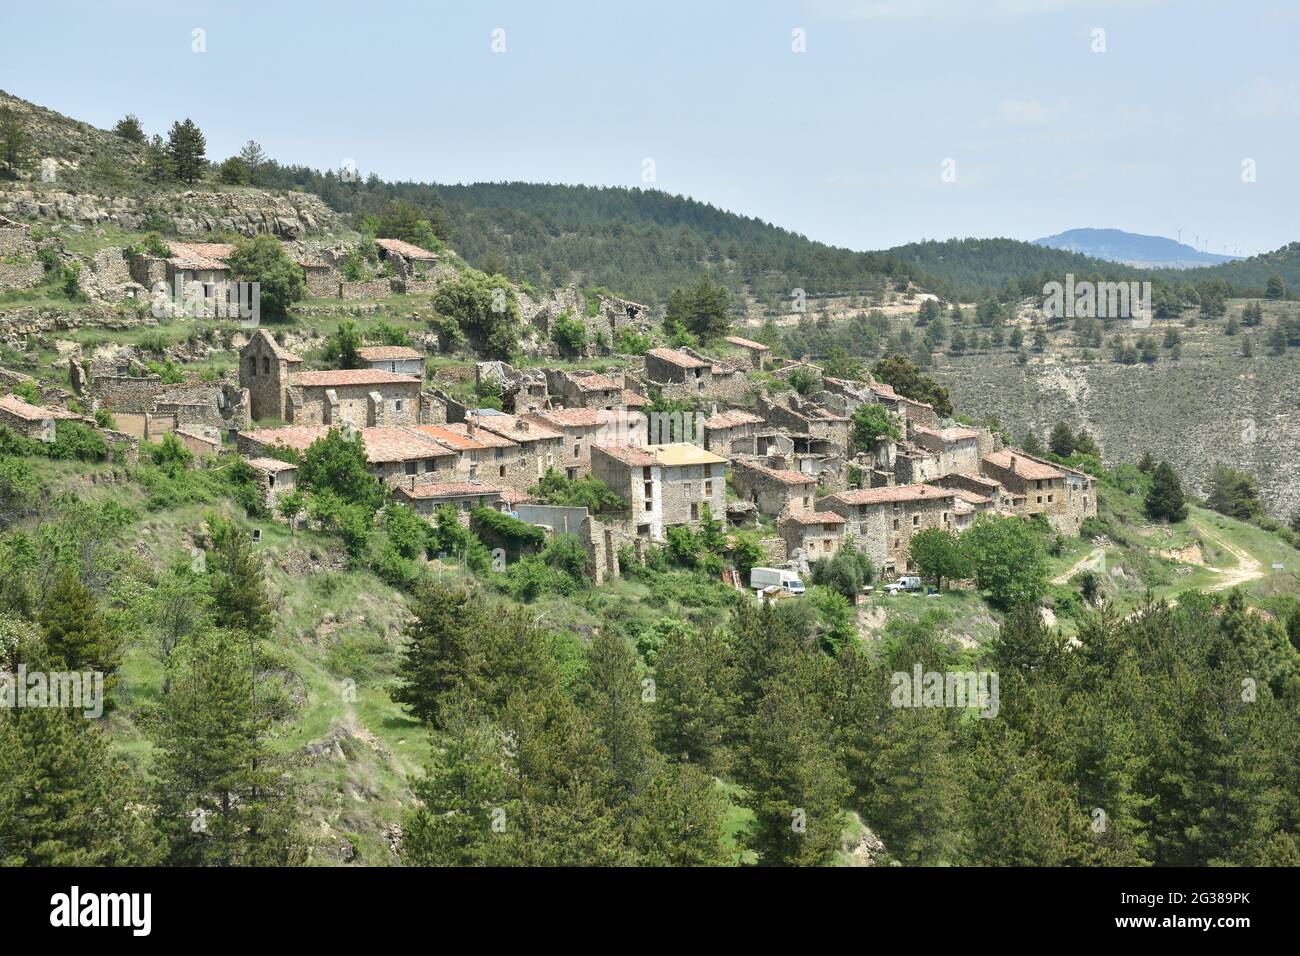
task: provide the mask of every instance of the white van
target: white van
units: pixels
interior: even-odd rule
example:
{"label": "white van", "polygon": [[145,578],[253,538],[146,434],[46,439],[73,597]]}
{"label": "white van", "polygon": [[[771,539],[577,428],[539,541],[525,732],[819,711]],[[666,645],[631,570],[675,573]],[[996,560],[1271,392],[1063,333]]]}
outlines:
{"label": "white van", "polygon": [[751,571],[751,588],[758,592],[767,587],[777,586],[793,595],[802,595],[805,591],[804,584],[795,572],[781,569],[754,567]]}
{"label": "white van", "polygon": [[895,595],[903,591],[917,591],[921,590],[921,584],[919,576],[900,576],[897,580],[887,585],[884,590],[888,595]]}

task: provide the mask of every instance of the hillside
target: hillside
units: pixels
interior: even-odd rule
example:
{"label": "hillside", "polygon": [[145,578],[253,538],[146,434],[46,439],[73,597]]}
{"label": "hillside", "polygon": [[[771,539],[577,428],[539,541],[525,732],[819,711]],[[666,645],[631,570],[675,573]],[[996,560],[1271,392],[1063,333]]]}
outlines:
{"label": "hillside", "polygon": [[[1046,349],[1028,352],[1023,366],[1011,348],[995,348],[961,356],[937,355],[932,374],[951,390],[953,404],[977,418],[994,416],[1018,439],[1032,430],[1043,442],[1055,421],[1086,427],[1097,439],[1108,462],[1135,461],[1145,452],[1171,462],[1199,494],[1216,462],[1246,470],[1258,476],[1268,512],[1284,519],[1300,506],[1300,410],[1295,397],[1300,391],[1300,351],[1290,347],[1279,355],[1264,347],[1265,332],[1244,330],[1227,336],[1228,317],[1212,320],[1200,318],[1189,328],[1185,319],[1155,321],[1149,331],[1158,344],[1172,328],[1182,340],[1177,359],[1164,349],[1153,363],[1122,364],[1113,360],[1110,348],[1081,348],[1073,332],[1065,328],[1049,333]],[[1294,302],[1266,305],[1264,329],[1300,313]],[[1230,301],[1227,315],[1239,318],[1243,304]],[[1243,340],[1249,338],[1253,345],[1251,357],[1243,355]],[[1114,329],[1131,340],[1131,330]]]}
{"label": "hillside", "polygon": [[1235,261],[1238,257],[1202,252],[1190,246],[1165,237],[1136,234],[1117,229],[1079,228],[1035,240],[1034,244],[1062,250],[1081,253],[1098,259],[1145,268],[1185,268],[1216,265],[1226,262]]}

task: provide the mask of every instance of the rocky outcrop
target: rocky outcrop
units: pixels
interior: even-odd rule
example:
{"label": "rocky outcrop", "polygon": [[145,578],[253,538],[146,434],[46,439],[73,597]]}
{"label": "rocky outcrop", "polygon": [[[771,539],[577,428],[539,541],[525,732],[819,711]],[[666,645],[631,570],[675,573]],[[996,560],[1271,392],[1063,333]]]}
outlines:
{"label": "rocky outcrop", "polygon": [[145,230],[162,218],[180,236],[200,237],[210,233],[233,233],[250,237],[265,232],[287,240],[336,231],[341,226],[338,216],[315,195],[254,190],[194,190],[137,197],[111,197],[65,192],[29,184],[27,188],[0,191],[0,215],[24,219],[34,218],[85,226],[106,223],[133,230]]}

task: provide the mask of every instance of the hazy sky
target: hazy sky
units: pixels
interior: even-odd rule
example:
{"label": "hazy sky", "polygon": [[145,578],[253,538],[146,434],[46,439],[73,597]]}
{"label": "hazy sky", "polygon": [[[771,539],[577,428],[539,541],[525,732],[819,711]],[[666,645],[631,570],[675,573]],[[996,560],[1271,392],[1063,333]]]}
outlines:
{"label": "hazy sky", "polygon": [[[443,182],[509,179],[640,186],[651,159],[656,187],[780,224],[825,241],[865,250],[923,238],[1005,235],[1025,240],[1079,226],[1112,227],[1184,238],[1220,254],[1228,242],[1247,255],[1300,239],[1300,0],[719,0],[463,2],[93,2],[4,2],[0,12],[0,88],[104,128],[133,111],[151,134],[188,115],[206,132],[210,158],[223,158],[253,137],[276,159],[328,168],[353,158],[364,175]],[[205,30],[206,52],[193,52],[195,29]],[[1253,160],[1256,182],[1242,182],[1245,160]],[[941,176],[951,158],[956,181]]]}

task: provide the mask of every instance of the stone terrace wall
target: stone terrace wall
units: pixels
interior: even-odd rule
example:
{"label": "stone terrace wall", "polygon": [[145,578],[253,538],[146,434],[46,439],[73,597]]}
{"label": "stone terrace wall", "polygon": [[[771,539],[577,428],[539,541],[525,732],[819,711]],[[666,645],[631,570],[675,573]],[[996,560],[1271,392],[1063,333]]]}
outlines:
{"label": "stone terrace wall", "polygon": [[381,279],[361,282],[340,282],[337,294],[340,299],[369,299],[386,297],[392,293],[392,285],[389,279]]}

